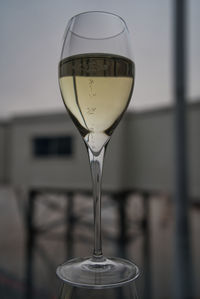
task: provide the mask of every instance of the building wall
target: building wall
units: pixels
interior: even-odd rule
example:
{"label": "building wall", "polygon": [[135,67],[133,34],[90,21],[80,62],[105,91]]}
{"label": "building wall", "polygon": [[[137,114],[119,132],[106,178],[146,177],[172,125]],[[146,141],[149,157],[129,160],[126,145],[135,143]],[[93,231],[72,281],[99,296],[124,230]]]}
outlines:
{"label": "building wall", "polygon": [[[91,181],[87,151],[79,133],[66,113],[62,114],[20,117],[13,119],[10,131],[10,164],[10,180],[12,184],[26,187],[35,186],[63,188],[87,189],[91,189]],[[122,122],[115,131],[107,148],[104,166],[103,181],[103,189],[110,190],[135,189],[156,192],[164,192],[172,194],[175,188],[175,160],[174,153],[175,149],[174,122],[173,110],[169,108],[139,113],[127,113]],[[200,197],[200,186],[199,182],[200,176],[200,137],[199,133],[200,123],[200,103],[188,105],[188,174],[190,191],[190,195],[194,197]],[[35,136],[52,136],[67,134],[74,136],[74,152],[71,158],[38,158],[34,157],[32,147],[32,141]]]}
{"label": "building wall", "polygon": [[[125,175],[123,177],[126,184],[126,188],[132,188],[156,192],[174,193],[175,187],[175,166],[176,162],[175,157],[175,148],[174,119],[173,110],[169,108],[155,111],[157,110],[139,113],[129,117],[128,126],[126,130],[125,140],[124,155],[125,159],[124,163],[125,167],[124,171]],[[187,160],[189,196],[196,198],[200,196],[200,123],[200,102],[188,105],[187,114]]]}
{"label": "building wall", "polygon": [[[81,162],[81,158],[84,153],[80,157],[79,153],[83,147],[71,123],[68,118],[65,118],[61,115],[53,116],[49,116],[27,117],[14,119],[12,127],[12,160],[11,181],[14,185],[27,186],[38,186],[67,187],[71,186],[74,187],[75,181],[80,181],[80,172],[75,171],[80,163],[85,169],[84,158]],[[74,148],[75,150],[71,158],[56,158],[52,157],[48,158],[34,157],[33,150],[33,138],[41,136],[54,136],[60,134],[68,134],[74,136]],[[86,170],[86,177],[87,175],[87,168]]]}
{"label": "building wall", "polygon": [[[147,190],[159,192],[159,191],[166,192],[172,192],[174,177],[174,156],[173,152],[174,150],[173,121],[173,117],[171,109],[165,109],[161,111],[152,111],[141,113],[129,118],[128,131],[126,138],[127,138],[127,155],[123,155],[126,157],[127,173],[127,177],[126,179],[128,187],[132,186],[137,189]],[[128,137],[130,134],[131,138]]]}
{"label": "building wall", "polygon": [[[11,162],[11,180],[12,184],[20,186],[55,187],[66,188],[87,189],[91,189],[91,181],[89,165],[86,147],[85,146],[79,133],[69,118],[66,114],[51,115],[19,118],[14,119],[12,123],[11,136],[12,143]],[[34,137],[45,136],[50,136],[63,135],[68,134],[74,137],[74,151],[72,156],[68,158],[45,158],[37,158],[33,156],[32,141]],[[120,155],[120,149],[118,141],[122,128],[119,128],[112,140],[112,145],[108,146],[108,151],[106,155],[106,160],[104,172],[104,187],[107,189],[118,188],[120,181],[120,170],[118,158]]]}
{"label": "building wall", "polygon": [[200,198],[200,103],[196,103],[196,104],[191,105],[189,110],[188,117],[188,138],[187,143],[188,169],[189,187],[189,191],[192,196]]}

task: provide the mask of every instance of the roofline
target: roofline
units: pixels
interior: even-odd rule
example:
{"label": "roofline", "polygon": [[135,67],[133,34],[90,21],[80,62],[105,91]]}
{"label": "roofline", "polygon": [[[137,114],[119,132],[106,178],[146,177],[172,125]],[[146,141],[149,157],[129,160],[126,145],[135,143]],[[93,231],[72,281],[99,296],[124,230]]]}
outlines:
{"label": "roofline", "polygon": [[[15,115],[14,116],[4,120],[0,120],[0,126],[8,125],[9,124],[14,122],[16,123],[20,122],[41,121],[47,120],[56,121],[57,119],[65,121],[69,120],[69,114],[64,110],[59,110],[57,111],[53,111],[47,112],[49,111],[43,112],[36,112],[23,114]],[[143,116],[149,114],[157,114],[169,112],[174,109],[174,105],[175,104],[171,105],[172,104],[161,107],[155,107],[143,110],[136,110],[130,111],[129,109],[126,113],[127,118],[128,117],[133,114],[136,116]],[[194,101],[187,103],[187,107],[191,109],[196,108],[200,108],[200,101],[199,99]]]}

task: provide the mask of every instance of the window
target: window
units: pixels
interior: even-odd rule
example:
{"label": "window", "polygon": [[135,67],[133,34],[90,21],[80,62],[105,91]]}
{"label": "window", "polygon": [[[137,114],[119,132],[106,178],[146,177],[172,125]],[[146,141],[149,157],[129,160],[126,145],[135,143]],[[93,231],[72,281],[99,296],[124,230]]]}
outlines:
{"label": "window", "polygon": [[71,136],[42,136],[38,137],[34,137],[33,140],[33,153],[35,157],[67,157],[72,155],[73,151],[73,137]]}

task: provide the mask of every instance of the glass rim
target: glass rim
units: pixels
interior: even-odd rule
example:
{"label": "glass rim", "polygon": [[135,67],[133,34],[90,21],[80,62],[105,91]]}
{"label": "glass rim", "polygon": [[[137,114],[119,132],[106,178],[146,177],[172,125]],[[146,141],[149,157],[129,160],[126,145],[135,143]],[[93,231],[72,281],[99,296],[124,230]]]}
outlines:
{"label": "glass rim", "polygon": [[78,17],[83,15],[95,13],[101,14],[110,15],[117,18],[121,21],[124,26],[122,30],[119,33],[111,35],[107,37],[97,38],[91,37],[87,37],[80,34],[75,33],[74,31],[69,28],[69,31],[74,35],[80,38],[92,40],[103,40],[113,38],[117,36],[122,34],[125,30],[125,28],[128,32],[128,28],[127,25],[125,21],[122,17],[117,14],[111,12],[105,11],[91,10],[93,11],[85,11],[77,14],[71,17],[68,22],[68,26],[70,27],[73,21],[74,20]]}

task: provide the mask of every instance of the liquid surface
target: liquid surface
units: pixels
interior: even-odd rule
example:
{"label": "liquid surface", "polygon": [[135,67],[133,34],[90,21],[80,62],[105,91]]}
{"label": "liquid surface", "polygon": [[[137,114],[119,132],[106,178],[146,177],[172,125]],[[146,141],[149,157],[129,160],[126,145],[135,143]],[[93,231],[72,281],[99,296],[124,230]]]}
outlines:
{"label": "liquid surface", "polygon": [[131,97],[134,80],[134,63],[130,60],[124,57],[108,54],[83,54],[66,58],[59,63],[59,79],[60,87],[64,103],[76,125],[87,143],[88,143],[93,151],[106,142],[109,138],[120,119],[123,113],[126,109]]}

